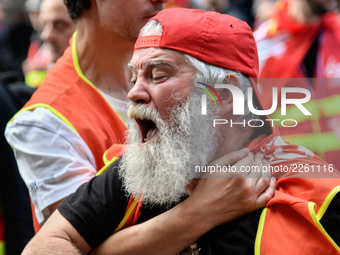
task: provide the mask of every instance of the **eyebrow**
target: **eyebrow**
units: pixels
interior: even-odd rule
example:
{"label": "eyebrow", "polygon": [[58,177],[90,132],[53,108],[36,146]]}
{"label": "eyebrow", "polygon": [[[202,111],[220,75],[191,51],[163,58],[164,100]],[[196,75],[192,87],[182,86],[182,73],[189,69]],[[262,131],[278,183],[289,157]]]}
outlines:
{"label": "eyebrow", "polygon": [[[142,68],[144,68],[150,66],[156,67],[159,66],[171,66],[173,65],[166,61],[150,61],[143,64]],[[135,70],[136,68],[130,63],[128,63],[128,68],[131,70]]]}

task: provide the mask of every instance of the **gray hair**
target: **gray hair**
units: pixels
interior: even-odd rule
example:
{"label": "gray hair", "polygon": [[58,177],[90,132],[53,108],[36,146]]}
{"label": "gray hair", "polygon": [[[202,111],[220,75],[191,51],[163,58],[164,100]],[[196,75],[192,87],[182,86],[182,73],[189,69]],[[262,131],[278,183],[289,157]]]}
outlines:
{"label": "gray hair", "polygon": [[141,30],[139,36],[139,37],[153,35],[161,35],[163,30],[161,25],[159,21],[157,20],[150,20]]}

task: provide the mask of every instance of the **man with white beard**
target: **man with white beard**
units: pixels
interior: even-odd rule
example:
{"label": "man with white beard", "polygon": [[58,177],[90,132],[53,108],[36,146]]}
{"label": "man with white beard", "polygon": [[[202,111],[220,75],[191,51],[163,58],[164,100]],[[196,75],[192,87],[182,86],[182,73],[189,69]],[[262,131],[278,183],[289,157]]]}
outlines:
{"label": "man with white beard", "polygon": [[[26,248],[24,254],[43,254],[58,246],[58,252],[77,254],[77,250],[85,254],[95,248],[92,254],[176,254],[189,245],[191,254],[270,254],[310,254],[317,249],[322,254],[338,254],[339,235],[335,228],[340,220],[338,214],[340,184],[338,172],[330,171],[324,174],[328,179],[306,178],[306,173],[294,172],[284,172],[277,184],[275,194],[264,209],[257,210],[269,198],[275,179],[263,194],[263,185],[270,178],[260,178],[269,167],[258,152],[262,152],[272,167],[286,167],[295,164],[303,164],[307,166],[331,167],[307,149],[285,143],[280,137],[276,128],[268,125],[258,128],[236,125],[241,119],[248,120],[254,118],[247,107],[244,116],[233,116],[233,99],[231,93],[220,92],[220,106],[215,108],[208,104],[208,114],[203,116],[200,110],[202,93],[197,92],[196,85],[203,84],[208,88],[221,81],[239,87],[248,98],[245,92],[252,85],[260,108],[261,104],[253,79],[257,78],[258,62],[255,42],[250,28],[244,23],[230,16],[212,12],[175,8],[161,11],[143,28],[135,45],[135,51],[129,65],[133,75],[132,79],[133,87],[128,94],[131,104],[129,115],[135,122],[129,131],[128,146],[122,159],[115,162],[102,174],[79,188],[76,193],[67,198]],[[235,157],[230,164],[238,170],[237,178],[203,178],[202,173],[193,171],[192,166],[205,165],[212,160],[212,167],[218,158],[229,152]],[[258,197],[238,201],[248,184]],[[121,236],[122,232],[131,236],[142,236],[141,243],[125,243]],[[234,120],[234,126],[220,125],[212,127],[212,120],[216,118]],[[247,165],[252,165],[263,171],[249,171],[243,175],[239,175]],[[230,193],[226,200],[216,200],[214,194]],[[137,248],[129,253],[124,252],[124,245]],[[213,177],[233,177],[222,172]],[[249,149],[256,155],[252,160],[252,155],[244,157]],[[163,230],[164,223],[170,228]],[[282,227],[272,228],[279,223]],[[159,213],[166,217],[158,218]]]}
{"label": "man with white beard", "polygon": [[[170,122],[164,122],[159,112],[143,104],[138,104],[130,106],[129,113],[129,117],[134,120],[130,126],[128,137],[128,142],[129,146],[122,160],[119,173],[124,182],[124,186],[129,193],[134,193],[136,197],[143,196],[144,203],[170,206],[171,203],[178,203],[185,192],[186,185],[196,178],[201,178],[203,173],[193,171],[194,165],[206,165],[213,160],[216,152],[217,138],[218,136],[216,130],[211,124],[215,115],[211,113],[206,118],[199,113],[201,101],[201,94],[195,93],[189,100],[181,99],[181,95],[177,96],[179,103],[172,107],[169,116]],[[155,128],[151,129],[146,136],[144,146],[140,146],[140,126],[146,121],[151,121],[155,124]],[[209,134],[212,138],[207,141],[206,135]],[[147,141],[154,139],[151,143]]]}

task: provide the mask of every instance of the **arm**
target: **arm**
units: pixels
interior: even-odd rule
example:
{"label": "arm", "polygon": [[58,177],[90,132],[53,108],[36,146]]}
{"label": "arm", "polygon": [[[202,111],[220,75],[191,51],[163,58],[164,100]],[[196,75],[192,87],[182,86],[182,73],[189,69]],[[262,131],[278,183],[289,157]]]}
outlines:
{"label": "arm", "polygon": [[[216,226],[233,220],[240,216],[265,206],[269,199],[273,196],[275,188],[275,179],[270,179],[270,173],[257,172],[253,173],[237,173],[235,177],[229,173],[218,174],[213,176],[213,178],[205,178],[200,180],[189,198],[172,209],[143,223],[122,230],[111,236],[90,254],[110,254],[175,254],[192,244],[201,236]],[[249,153],[246,151],[239,151],[227,155],[211,163],[213,164],[226,165],[233,164],[238,161],[235,165],[238,168],[243,165],[259,165],[268,163],[262,161],[262,155],[256,155],[254,160],[252,153],[241,160],[240,159]]]}
{"label": "arm", "polygon": [[52,215],[42,228],[29,243],[25,248],[22,254],[25,255],[29,255],[62,254],[75,254],[73,255],[85,254],[90,251],[90,247],[82,237],[77,231],[57,210]]}

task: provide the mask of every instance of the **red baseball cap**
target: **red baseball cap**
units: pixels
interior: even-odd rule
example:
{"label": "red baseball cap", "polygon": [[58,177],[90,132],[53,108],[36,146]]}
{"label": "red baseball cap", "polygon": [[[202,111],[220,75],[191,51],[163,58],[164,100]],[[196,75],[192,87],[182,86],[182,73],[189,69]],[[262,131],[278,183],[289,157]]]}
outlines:
{"label": "red baseball cap", "polygon": [[248,76],[252,84],[254,92],[259,102],[262,109],[264,109],[260,99],[257,84],[259,65],[257,48],[253,33],[247,23],[229,15],[211,11],[207,12],[201,10],[186,8],[172,8],[163,10],[152,18],[159,21],[162,27],[162,35],[141,36],[137,39],[134,49],[148,48],[153,47],[170,49],[182,52],[204,62],[227,69],[240,72]]}
{"label": "red baseball cap", "polygon": [[139,37],[135,45],[135,49],[153,47],[167,48],[179,51],[190,55],[204,62],[224,68],[240,72],[247,75],[251,78],[258,78],[258,57],[256,43],[253,36],[253,32],[246,22],[240,20],[229,15],[211,11],[207,12],[201,10],[184,8],[170,8],[162,11],[152,18],[160,22],[163,29],[162,35],[158,36],[149,36]]}

